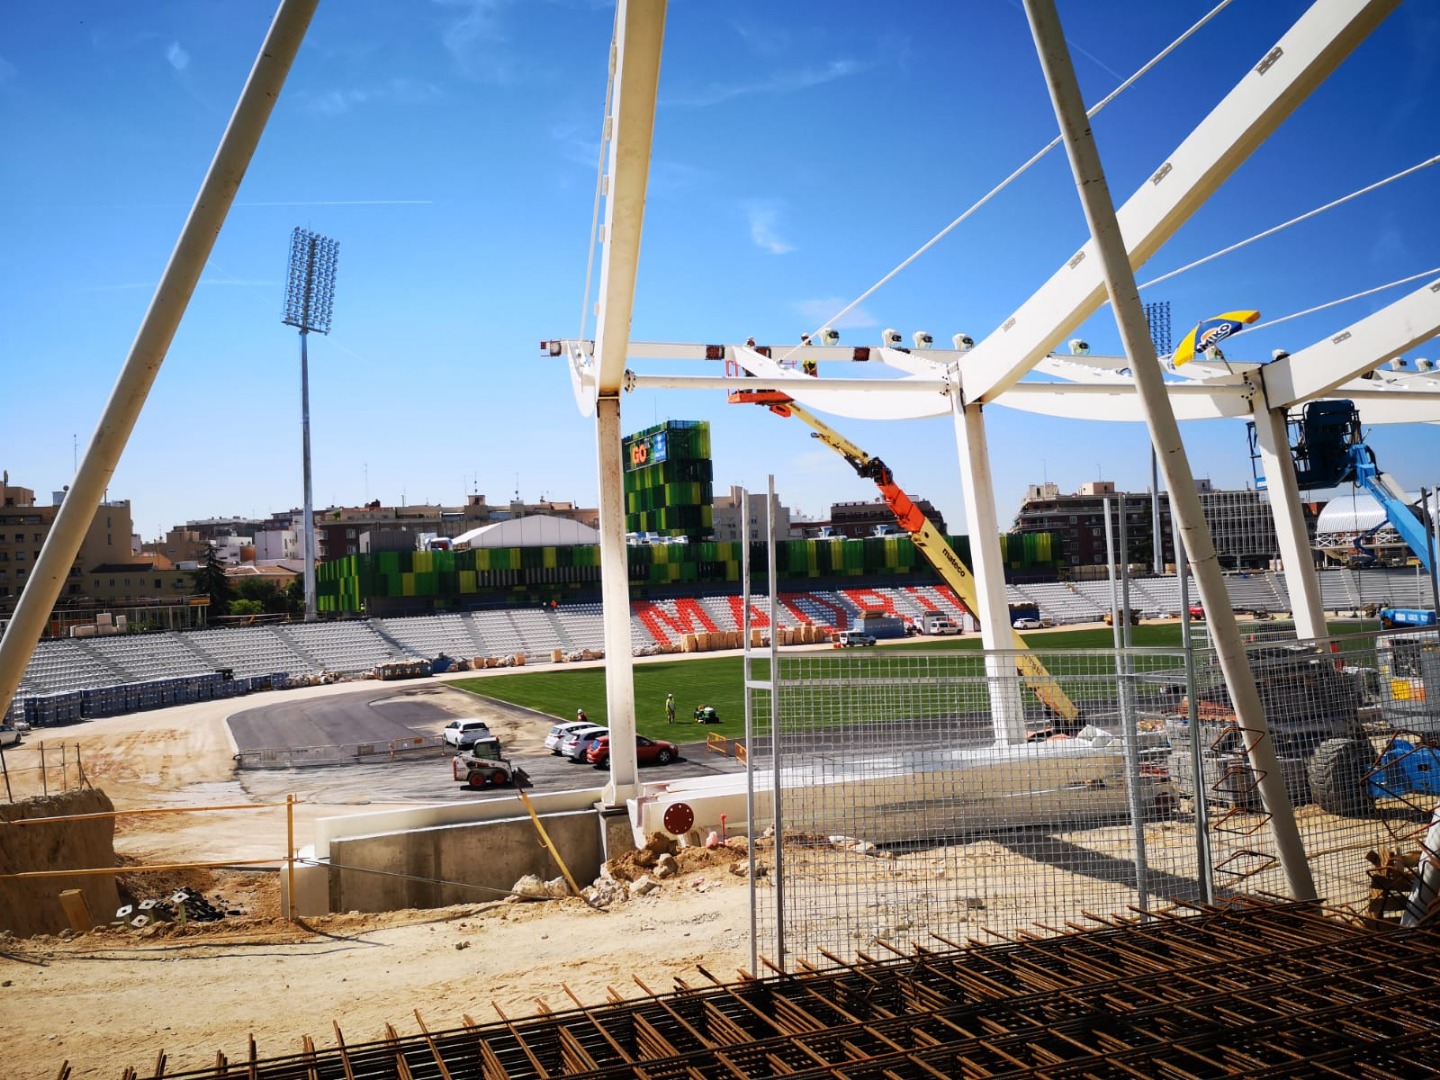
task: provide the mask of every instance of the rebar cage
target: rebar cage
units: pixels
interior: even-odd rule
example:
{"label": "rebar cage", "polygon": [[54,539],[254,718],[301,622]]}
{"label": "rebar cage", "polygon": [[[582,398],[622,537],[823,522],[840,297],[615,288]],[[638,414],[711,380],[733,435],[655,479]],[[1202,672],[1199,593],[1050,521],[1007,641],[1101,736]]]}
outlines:
{"label": "rebar cage", "polygon": [[[773,681],[775,738],[769,691],[752,689],[751,783],[777,798],[756,800],[753,932],[757,950],[775,963],[825,966],[885,942],[900,947],[1066,927],[1097,913],[1240,896],[1288,896],[1270,827],[1212,649],[1046,650],[1037,656],[1075,710],[1060,716],[1040,681],[1017,672],[1017,655],[968,650],[850,649],[778,655]],[[1440,694],[1440,635],[1431,631],[1319,641],[1250,641],[1246,646],[1319,896],[1330,904],[1362,909],[1370,899],[1375,858],[1420,843],[1439,789],[1424,778],[1435,763]]]}

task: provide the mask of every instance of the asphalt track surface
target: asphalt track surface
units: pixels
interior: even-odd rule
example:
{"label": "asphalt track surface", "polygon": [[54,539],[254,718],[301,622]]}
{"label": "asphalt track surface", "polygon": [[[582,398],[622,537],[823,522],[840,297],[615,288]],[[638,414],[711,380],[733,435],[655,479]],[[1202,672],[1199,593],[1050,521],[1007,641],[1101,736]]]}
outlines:
{"label": "asphalt track surface", "polygon": [[400,694],[385,695],[372,689],[343,695],[267,705],[233,715],[227,720],[238,750],[373,742],[382,745],[395,738],[437,735],[453,715],[433,703]]}
{"label": "asphalt track surface", "polygon": [[[233,715],[228,722],[238,750],[373,742],[382,745],[396,738],[438,735],[455,714],[434,702],[415,697],[401,688],[388,692],[372,688],[349,694],[276,703]],[[336,804],[362,805],[370,802],[459,801],[493,798],[515,799],[513,786],[473,791],[453,779],[450,750],[393,763],[333,765],[302,768],[239,771],[237,778],[250,797],[263,800],[294,793],[304,800]],[[505,755],[528,774],[530,791],[559,791],[601,786],[607,781],[607,773],[588,764],[574,763],[543,750],[512,753],[507,747]],[[707,752],[703,738],[697,743],[680,743],[680,759],[667,766],[641,766],[640,781],[709,775],[741,769],[734,759]],[[545,718],[530,712],[529,719],[541,733],[550,726]]]}

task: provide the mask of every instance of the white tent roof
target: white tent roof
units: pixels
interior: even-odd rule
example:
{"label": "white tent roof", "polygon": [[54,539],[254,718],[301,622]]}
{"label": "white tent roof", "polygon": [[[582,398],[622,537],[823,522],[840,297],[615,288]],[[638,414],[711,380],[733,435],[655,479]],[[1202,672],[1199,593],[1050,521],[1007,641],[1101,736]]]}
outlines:
{"label": "white tent roof", "polygon": [[469,531],[456,537],[453,542],[456,549],[537,547],[558,546],[593,545],[600,543],[598,530],[569,519],[543,515],[528,515],[519,518],[488,524]]}
{"label": "white tent roof", "polygon": [[[1363,532],[1384,523],[1387,518],[1383,509],[1370,493],[1356,489],[1353,493],[1334,496],[1322,509],[1317,519],[1316,532],[1322,534],[1345,534]],[[1405,498],[1412,507],[1419,505],[1419,494],[1407,492]],[[1431,502],[1433,512],[1440,498]]]}

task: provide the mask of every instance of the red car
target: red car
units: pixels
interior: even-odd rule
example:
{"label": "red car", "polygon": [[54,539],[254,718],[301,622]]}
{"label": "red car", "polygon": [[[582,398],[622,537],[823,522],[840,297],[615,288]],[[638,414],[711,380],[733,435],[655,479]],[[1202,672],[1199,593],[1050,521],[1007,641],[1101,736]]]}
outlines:
{"label": "red car", "polygon": [[[678,747],[671,743],[661,740],[653,740],[637,734],[636,739],[636,751],[637,761],[639,765],[651,764],[666,765],[678,757]],[[610,750],[610,735],[605,735],[593,741],[586,755],[588,761],[598,766],[608,767]]]}

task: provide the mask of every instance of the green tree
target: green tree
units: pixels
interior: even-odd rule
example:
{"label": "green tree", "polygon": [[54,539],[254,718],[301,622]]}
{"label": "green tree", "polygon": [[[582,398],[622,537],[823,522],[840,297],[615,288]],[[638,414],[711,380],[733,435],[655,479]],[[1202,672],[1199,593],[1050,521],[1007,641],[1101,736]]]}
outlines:
{"label": "green tree", "polygon": [[299,615],[303,616],[305,609],[305,594],[303,576],[297,575],[290,582],[285,591],[285,596],[287,603],[286,611],[292,616]]}
{"label": "green tree", "polygon": [[253,616],[261,614],[264,610],[264,605],[258,600],[241,598],[229,601],[229,614],[236,616]]}
{"label": "green tree", "polygon": [[195,573],[194,588],[197,593],[209,596],[212,615],[217,616],[228,614],[233,592],[224,568],[218,557],[213,544],[207,545],[204,560]]}
{"label": "green tree", "polygon": [[[287,593],[278,588],[273,581],[254,578],[240,580],[236,590],[242,599],[258,602],[265,614],[287,614],[290,610],[290,602]],[[237,614],[232,601],[231,614]]]}

